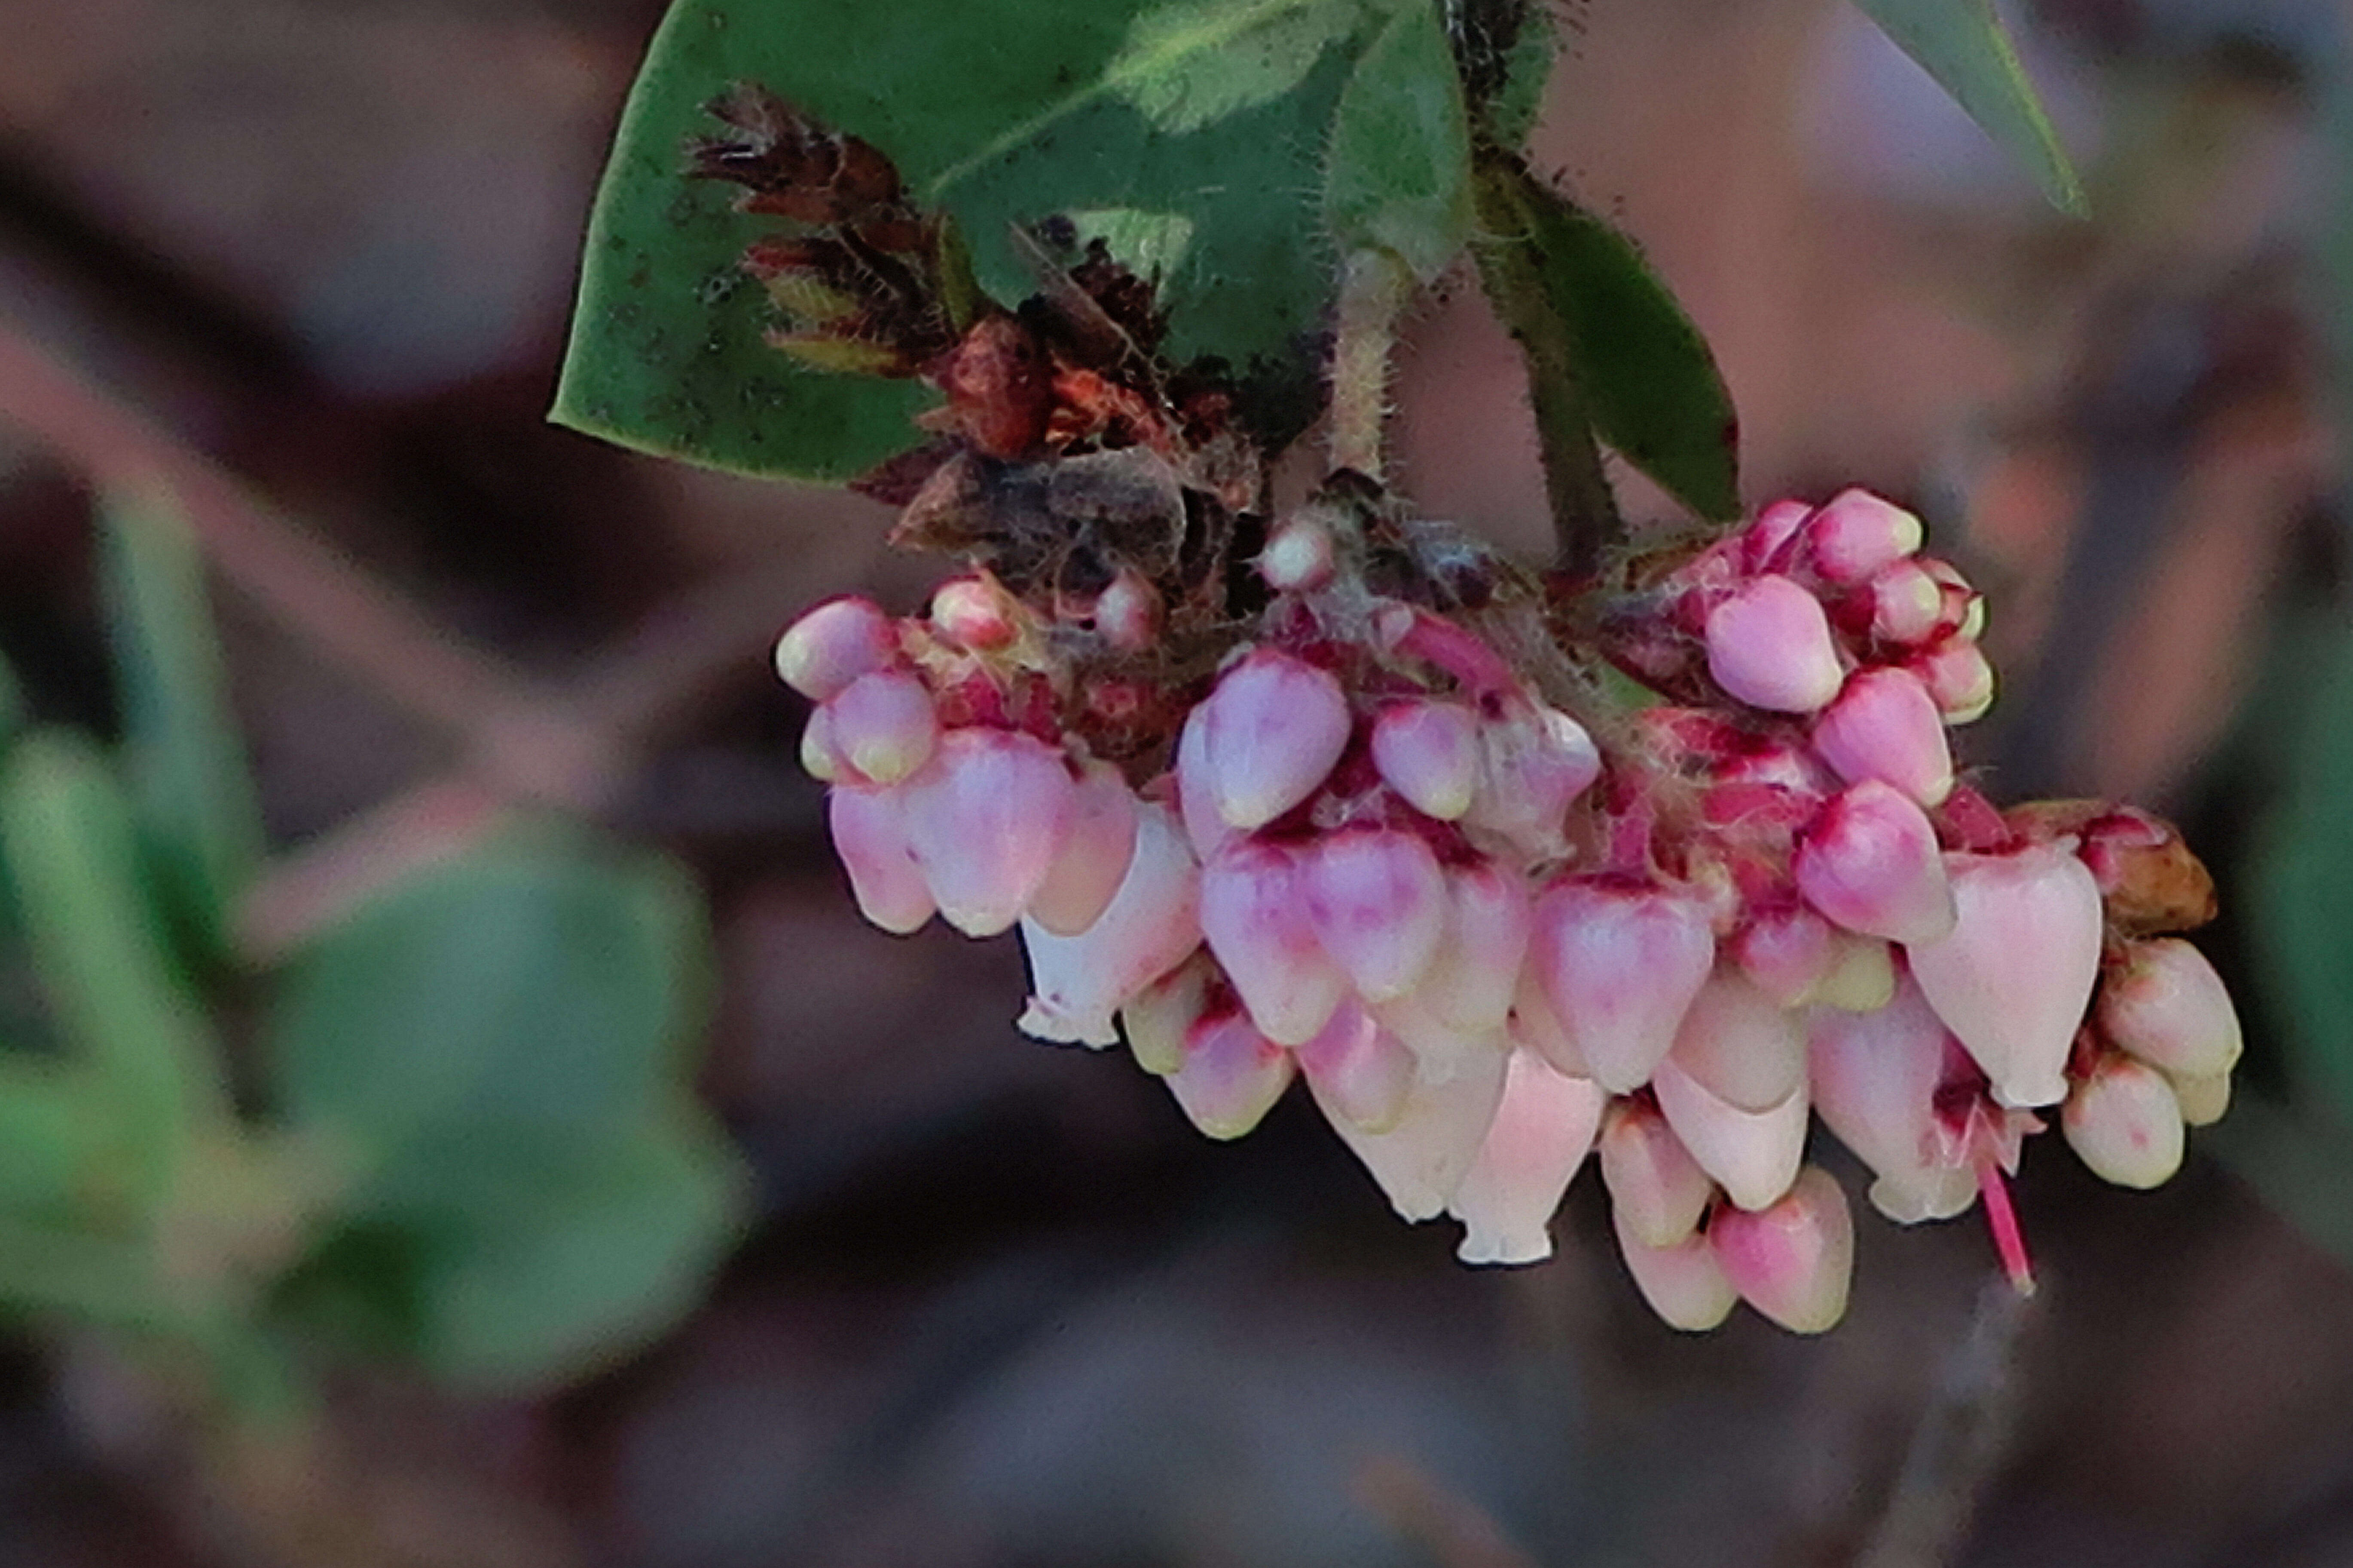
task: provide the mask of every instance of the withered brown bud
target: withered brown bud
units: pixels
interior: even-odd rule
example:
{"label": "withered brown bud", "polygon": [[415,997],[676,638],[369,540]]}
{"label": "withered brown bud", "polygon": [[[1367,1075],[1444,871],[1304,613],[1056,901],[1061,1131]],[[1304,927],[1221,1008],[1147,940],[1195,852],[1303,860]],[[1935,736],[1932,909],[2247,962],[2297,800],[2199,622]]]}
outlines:
{"label": "withered brown bud", "polygon": [[1053,366],[1033,334],[1018,320],[999,314],[977,322],[935,368],[934,378],[948,399],[947,413],[955,429],[980,453],[1005,459],[1024,455],[1042,444],[1053,401]]}
{"label": "withered brown bud", "polygon": [[2210,922],[2219,911],[2213,877],[2171,824],[2138,808],[2099,800],[2065,800],[2026,803],[2005,813],[2010,827],[2032,842],[2071,836],[2079,838],[2077,852],[2098,881],[2109,921],[2123,935],[2140,936],[2188,931]]}

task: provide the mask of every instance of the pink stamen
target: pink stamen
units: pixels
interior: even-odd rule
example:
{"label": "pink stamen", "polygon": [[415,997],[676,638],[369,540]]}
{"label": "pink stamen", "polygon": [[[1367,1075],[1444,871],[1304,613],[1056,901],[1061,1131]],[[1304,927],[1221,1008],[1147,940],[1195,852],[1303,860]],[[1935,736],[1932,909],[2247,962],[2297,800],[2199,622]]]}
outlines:
{"label": "pink stamen", "polygon": [[2001,1171],[1991,1155],[1981,1156],[1977,1163],[1978,1179],[1996,1247],[2013,1287],[2021,1298],[2035,1294],[2036,1284],[2021,1231]]}

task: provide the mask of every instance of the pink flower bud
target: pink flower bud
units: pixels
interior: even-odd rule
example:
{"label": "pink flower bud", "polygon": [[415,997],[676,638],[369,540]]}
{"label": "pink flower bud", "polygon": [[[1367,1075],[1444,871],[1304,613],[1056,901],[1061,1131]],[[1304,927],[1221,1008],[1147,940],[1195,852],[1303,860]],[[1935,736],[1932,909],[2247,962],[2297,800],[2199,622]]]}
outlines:
{"label": "pink flower bud", "polygon": [[2060,1116],[2064,1138],[2088,1169],[2106,1182],[2130,1188],[2147,1191],[2162,1184],[2179,1170],[2185,1153],[2184,1119],[2173,1090],[2158,1069],[2123,1054],[2103,1054],[2086,1079],[2073,1086]]}
{"label": "pink flower bud", "polygon": [[2098,995],[2098,1020],[2105,1034],[2114,1045],[2170,1074],[2200,1079],[2228,1072],[2241,1056],[2243,1037],[2236,1013],[2220,976],[2195,946],[2177,937],[2133,943],[2124,963],[2108,973]]}
{"label": "pink flower bud", "polygon": [[1327,1113],[1365,1132],[1382,1132],[1396,1127],[1416,1080],[1415,1057],[1396,1037],[1380,1028],[1357,1003],[1345,1001],[1316,1036],[1293,1052],[1315,1098]]}
{"label": "pink flower bud", "polygon": [[936,588],[929,605],[929,619],[938,633],[955,645],[976,651],[996,651],[1009,647],[1018,638],[1022,611],[1018,604],[992,576],[985,575],[954,578]]}
{"label": "pink flower bud", "polygon": [[1449,910],[1444,938],[1417,992],[1419,998],[1438,1020],[1471,1035],[1488,1035],[1504,1028],[1511,1012],[1529,940],[1532,919],[1531,896],[1524,876],[1502,864],[1482,858],[1445,871]]}
{"label": "pink flower bud", "polygon": [[1186,1038],[1206,1010],[1216,967],[1206,953],[1197,953],[1191,960],[1177,966],[1133,995],[1120,1010],[1119,1020],[1138,1067],[1153,1076],[1166,1077],[1177,1071],[1184,1064]]}
{"label": "pink flower bud", "polygon": [[2166,1078],[2174,1093],[2186,1126],[2194,1128],[2208,1126],[2219,1121],[2228,1110],[2232,1091],[2231,1074],[2227,1071],[2211,1075],[2192,1076],[2167,1073]]}
{"label": "pink flower bud", "polygon": [[1802,1087],[1779,1105],[1757,1113],[1731,1105],[1698,1083],[1671,1059],[1659,1065],[1651,1083],[1667,1122],[1701,1168],[1716,1180],[1733,1204],[1748,1210],[1762,1209],[1778,1199],[1794,1178],[1803,1153],[1808,1121],[1808,1097]]}
{"label": "pink flower bud", "polygon": [[1760,576],[1715,605],[1709,615],[1704,630],[1710,672],[1718,686],[1738,701],[1770,711],[1805,713],[1819,710],[1835,696],[1844,677],[1825,613],[1816,597],[1785,576]]}
{"label": "pink flower bud", "polygon": [[1590,1080],[1562,1076],[1532,1053],[1514,1050],[1508,1060],[1503,1094],[1478,1153],[1450,1200],[1449,1211],[1466,1226],[1457,1255],[1464,1263],[1515,1265],[1542,1261],[1554,1250],[1547,1226],[1590,1147],[1607,1097]]}
{"label": "pink flower bud", "polygon": [[2056,1103],[2066,1094],[2063,1069],[2096,981],[2104,931],[2104,910],[2095,881],[2078,858],[2055,846],[2042,844],[2004,855],[1952,854],[1947,858],[1958,917],[1950,933],[1939,941],[1908,947],[1912,973],[1929,1003],[1986,1073],[2001,1105],[2022,1108]]}
{"label": "pink flower bud", "polygon": [[1112,1016],[1150,984],[1178,965],[1201,943],[1198,913],[1198,871],[1180,830],[1165,806],[1144,804],[1131,826],[1134,852],[1115,894],[1095,921],[1078,935],[1056,935],[1032,915],[1022,921],[1022,934],[1032,974],[1031,1001],[1019,1021],[1020,1029],[1040,1039],[1106,1047],[1117,1042]]}
{"label": "pink flower bud", "polygon": [[1569,806],[1600,774],[1600,757],[1588,732],[1567,715],[1541,703],[1526,703],[1480,727],[1481,761],[1479,784],[1464,820],[1470,826],[1504,837],[1526,855],[1546,858],[1560,855],[1567,848],[1563,826]]}
{"label": "pink flower bud", "polygon": [[1925,806],[1938,805],[1950,793],[1956,781],[1941,714],[1918,678],[1901,668],[1878,668],[1856,671],[1836,700],[1818,719],[1810,732],[1812,748],[1850,784],[1874,778],[1892,785]]}
{"label": "pink flower bud", "polygon": [[1345,697],[1333,675],[1276,650],[1261,647],[1228,668],[1202,707],[1204,771],[1212,802],[1226,823],[1244,830],[1262,826],[1306,800],[1329,774],[1346,745],[1352,722]]}
{"label": "pink flower bud", "polygon": [[1686,1332],[1704,1332],[1721,1324],[1737,1300],[1736,1293],[1724,1273],[1706,1235],[1695,1232],[1670,1247],[1649,1247],[1628,1231],[1621,1209],[1617,1220],[1619,1244],[1629,1271],[1648,1305],[1671,1328]]}
{"label": "pink flower bud", "polygon": [[1532,931],[1531,959],[1549,1005],[1599,1083],[1615,1094],[1640,1088],[1672,1047],[1683,1016],[1712,970],[1715,942],[1709,921],[1695,904],[1659,890],[1570,879],[1556,885],[1537,900]]}
{"label": "pink flower bud", "polygon": [[1861,489],[1849,489],[1819,509],[1807,522],[1803,548],[1813,567],[1828,581],[1843,584],[1861,583],[1919,549],[1925,533],[1918,517]]}
{"label": "pink flower bud", "polygon": [[1975,642],[1955,636],[1915,658],[1908,668],[1919,678],[1947,723],[1957,725],[1970,723],[1989,710],[1995,698],[1995,676],[1991,666]]}
{"label": "pink flower bud", "polygon": [[1730,956],[1764,994],[1781,1006],[1795,1007],[1809,1002],[1840,954],[1839,942],[1827,922],[1810,910],[1794,904],[1755,911],[1730,942]]}
{"label": "pink flower bud", "polygon": [[1189,712],[1180,731],[1175,762],[1175,773],[1178,804],[1187,836],[1198,858],[1206,862],[1226,846],[1242,837],[1219,816],[1208,775],[1205,710],[1198,706]]}
{"label": "pink flower bud", "polygon": [[1858,933],[1909,942],[1933,941],[1950,931],[1954,918],[1953,898],[1933,827],[1918,805],[1885,782],[1865,779],[1831,799],[1803,834],[1792,857],[1792,875],[1808,902],[1832,921]]}
{"label": "pink flower bud", "polygon": [[1602,1175],[1612,1203],[1620,1233],[1652,1247],[1672,1247],[1691,1236],[1704,1217],[1715,1183],[1696,1163],[1655,1106],[1637,1098],[1612,1102],[1600,1131],[1599,1150]]}
{"label": "pink flower bud", "polygon": [[1816,510],[1803,501],[1782,500],[1767,504],[1737,537],[1739,568],[1744,575],[1752,575],[1767,570]]}
{"label": "pink flower bud", "polygon": [[1151,647],[1159,636],[1163,614],[1161,596],[1148,579],[1133,568],[1123,568],[1097,598],[1092,609],[1093,628],[1109,647],[1124,652],[1142,652]]}
{"label": "pink flower bud", "polygon": [[1384,782],[1416,810],[1439,820],[1454,821],[1470,810],[1481,775],[1482,752],[1477,715],[1461,704],[1440,700],[1416,700],[1395,704],[1383,710],[1372,730],[1371,747],[1375,764]]}
{"label": "pink flower bud", "polygon": [[1339,1113],[1311,1078],[1309,1088],[1336,1132],[1373,1175],[1400,1216],[1413,1223],[1432,1218],[1443,1213],[1479,1152],[1503,1093],[1506,1068],[1504,1053],[1493,1052],[1470,1058],[1457,1075],[1441,1082],[1418,1077],[1394,1125],[1380,1132],[1366,1131]]}
{"label": "pink flower bud", "polygon": [[938,719],[931,696],[920,679],[910,671],[887,668],[859,677],[826,703],[831,744],[857,773],[878,784],[892,784],[909,777],[930,758],[939,737]]}
{"label": "pink flower bud", "polygon": [[1773,1002],[1735,968],[1719,967],[1701,987],[1683,1018],[1670,1058],[1716,1098],[1749,1112],[1770,1110],[1802,1087],[1805,1079],[1805,1038],[1797,1016]]}
{"label": "pink flower bud", "polygon": [[1851,1213],[1843,1192],[1827,1173],[1810,1166],[1799,1174],[1788,1194],[1769,1207],[1756,1213],[1723,1211],[1712,1221],[1707,1237],[1725,1277],[1741,1298],[1767,1319],[1790,1331],[1808,1335],[1829,1331],[1844,1314],[1852,1279],[1854,1240]]}
{"label": "pink flower bud", "polygon": [[1239,1014],[1228,1014],[1198,1021],[1187,1035],[1183,1063],[1165,1079],[1183,1111],[1205,1135],[1222,1142],[1239,1138],[1252,1131],[1281,1097],[1292,1079],[1295,1067],[1290,1053],[1266,1040]]}
{"label": "pink flower bud", "polygon": [[861,597],[842,597],[823,602],[804,614],[781,637],[775,650],[775,666],[784,682],[814,701],[828,700],[860,676],[889,667],[899,658],[896,626],[878,605]]}
{"label": "pink flower bud", "polygon": [[1324,835],[1301,851],[1309,919],[1324,951],[1338,962],[1359,994],[1373,1003],[1391,1000],[1411,990],[1428,969],[1444,934],[1450,902],[1443,872],[1429,845],[1416,834],[1386,828],[1352,827]]}
{"label": "pink flower bud", "polygon": [[841,784],[829,791],[828,803],[830,830],[836,852],[848,873],[860,911],[871,923],[895,934],[909,934],[925,923],[937,908],[907,836],[902,792]]}
{"label": "pink flower bud", "polygon": [[1881,641],[1904,647],[1918,646],[1935,636],[1941,626],[1945,602],[1944,588],[1927,569],[1912,561],[1898,561],[1872,577],[1868,587],[1872,634]]}
{"label": "pink flower bud", "polygon": [[1258,1027],[1275,1042],[1291,1047],[1305,1043],[1321,1030],[1347,991],[1346,976],[1324,952],[1311,923],[1301,871],[1290,852],[1277,846],[1240,840],[1207,863],[1201,879],[1200,921],[1208,944]]}
{"label": "pink flower bud", "polygon": [[1271,534],[1256,564],[1266,584],[1279,593],[1310,591],[1330,582],[1335,567],[1335,547],[1330,528],[1315,517],[1300,517],[1281,526]]}
{"label": "pink flower bud", "polygon": [[1028,734],[975,726],[950,731],[941,737],[933,762],[902,786],[907,835],[944,920],[968,936],[990,936],[1011,928],[1043,883],[1065,840],[1075,787],[1060,752]]}
{"label": "pink flower bud", "polygon": [[813,708],[803,731],[799,750],[799,760],[806,773],[818,781],[829,784],[840,781],[858,783],[847,761],[840,753],[832,738],[830,715],[827,706],[820,704]]}
{"label": "pink flower bud", "polygon": [[[1117,768],[1097,760],[1082,766],[1074,792],[1071,821],[1063,849],[1029,906],[1027,917],[1046,931],[1066,938],[1084,931],[1101,918],[1127,876],[1137,845],[1139,803]],[[1181,835],[1176,848],[1183,853]]]}

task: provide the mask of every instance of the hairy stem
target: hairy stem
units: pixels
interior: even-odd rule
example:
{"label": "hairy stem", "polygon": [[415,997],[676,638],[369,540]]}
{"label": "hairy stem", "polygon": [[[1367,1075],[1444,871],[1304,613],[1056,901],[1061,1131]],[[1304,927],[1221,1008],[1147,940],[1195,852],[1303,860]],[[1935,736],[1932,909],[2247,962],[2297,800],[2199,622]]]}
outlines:
{"label": "hairy stem", "polygon": [[1519,343],[1525,358],[1556,545],[1555,565],[1573,576],[1598,573],[1610,547],[1623,541],[1627,531],[1604,470],[1579,377],[1569,328],[1549,293],[1539,257],[1528,237],[1534,216],[1525,194],[1535,177],[1515,155],[1488,147],[1479,153],[1474,187],[1478,216],[1487,235],[1474,247],[1483,289],[1502,323]]}
{"label": "hairy stem", "polygon": [[1390,376],[1397,321],[1411,293],[1412,276],[1400,259],[1386,250],[1368,248],[1353,252],[1345,263],[1338,301],[1337,321],[1330,373],[1332,391],[1331,459],[1334,469],[1353,469],[1378,481],[1384,478],[1383,432],[1389,404]]}

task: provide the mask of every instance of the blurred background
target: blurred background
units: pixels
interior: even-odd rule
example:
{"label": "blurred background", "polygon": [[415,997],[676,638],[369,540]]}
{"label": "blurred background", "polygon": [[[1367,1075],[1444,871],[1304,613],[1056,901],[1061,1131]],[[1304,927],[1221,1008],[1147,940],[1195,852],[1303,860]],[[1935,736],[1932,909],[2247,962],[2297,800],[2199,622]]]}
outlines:
{"label": "blurred background", "polygon": [[[150,1144],[0,1083],[0,1149],[19,1121],[67,1151],[0,1239],[0,1564],[632,1568],[1965,1563],[2294,1568],[2353,1561],[2353,680],[2341,351],[2353,338],[2353,12],[2326,0],[2042,0],[2013,10],[2031,69],[2091,184],[2092,221],[2058,217],[1920,71],[1836,0],[1576,0],[1537,158],[1637,237],[1712,341],[1740,410],[1748,500],[1864,483],[1911,502],[1990,597],[2003,701],[1964,742],[1997,795],[2124,795],[2179,817],[2224,884],[2224,919],[2203,942],[2233,981],[2249,1025],[2243,1101],[2159,1193],[2124,1194],[2036,1146],[2017,1189],[2045,1288],[2020,1323],[1979,1304],[1993,1259],[1976,1222],[1905,1231],[1866,1219],[1847,1322],[1807,1342],[1746,1315],[1700,1341],[1657,1326],[1621,1276],[1590,1181],[1570,1196],[1556,1262],[1515,1273],[1459,1268],[1442,1227],[1404,1228],[1314,1115],[1286,1106],[1240,1145],[1210,1145],[1128,1064],[1020,1039],[1016,947],[864,927],[836,874],[766,644],[808,601],[853,589],[912,608],[932,568],[885,552],[881,507],[639,458],[545,425],[592,186],[659,0],[0,0],[0,639],[34,729],[0,786],[0,839],[25,910],[0,941],[0,1038],[34,1067],[73,1038],[200,1016],[246,1105],[277,1084],[284,1135],[229,1134],[218,1108],[156,1113],[195,1180],[142,1208],[118,1168]],[[1406,483],[1427,508],[1536,550],[1545,510],[1514,353],[1466,282],[1415,325],[1396,431]],[[170,951],[86,961],[38,894],[115,883],[164,900]],[[562,1087],[526,1117],[492,1093],[502,1072]],[[398,1180],[352,1177],[358,1146],[401,1151]],[[234,904],[206,900],[205,869],[248,859]]]}

